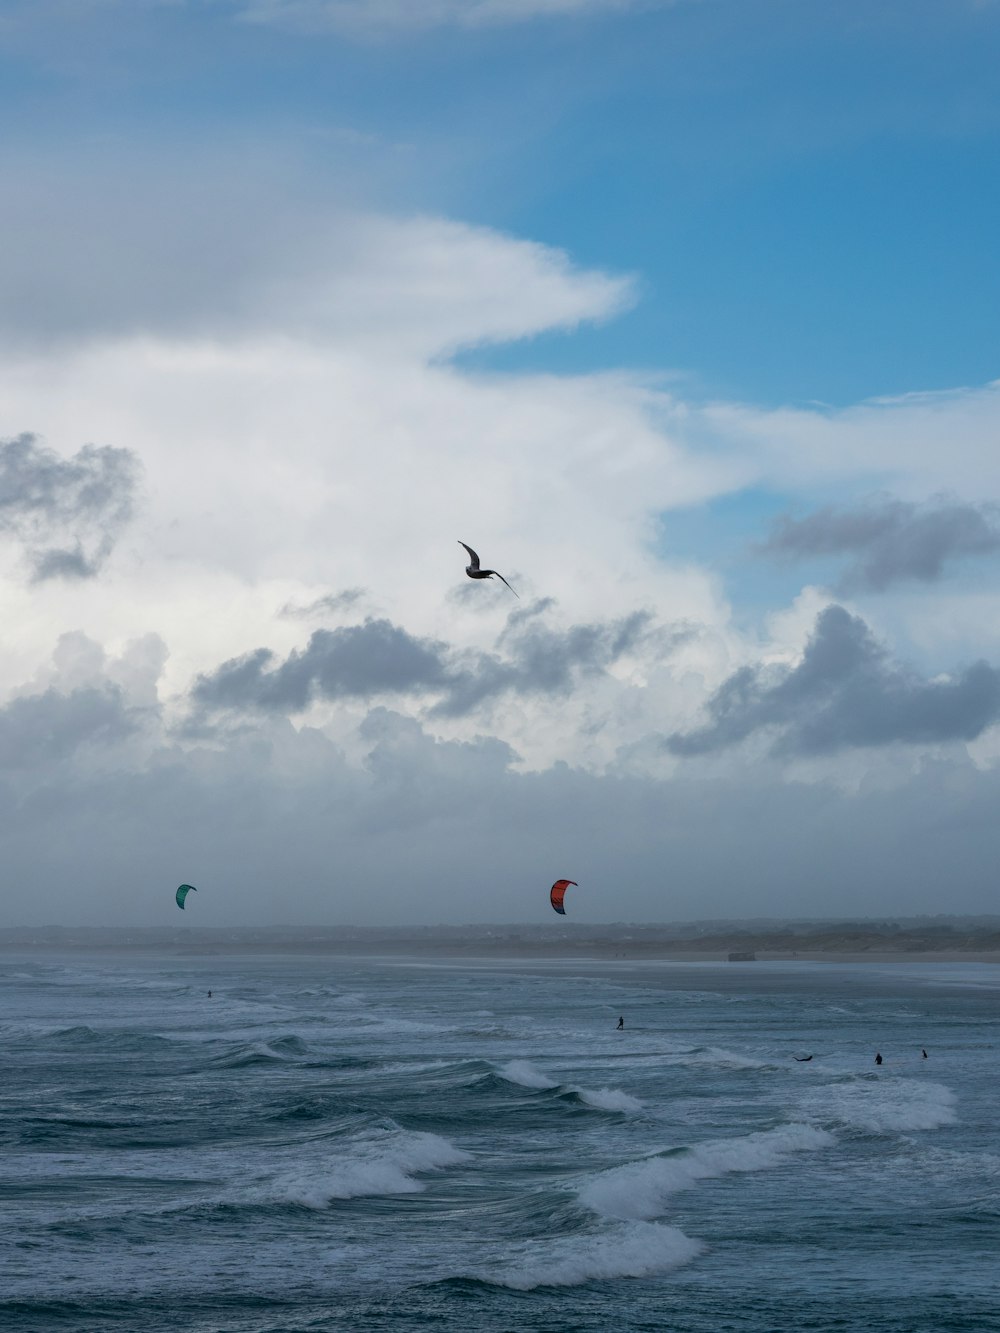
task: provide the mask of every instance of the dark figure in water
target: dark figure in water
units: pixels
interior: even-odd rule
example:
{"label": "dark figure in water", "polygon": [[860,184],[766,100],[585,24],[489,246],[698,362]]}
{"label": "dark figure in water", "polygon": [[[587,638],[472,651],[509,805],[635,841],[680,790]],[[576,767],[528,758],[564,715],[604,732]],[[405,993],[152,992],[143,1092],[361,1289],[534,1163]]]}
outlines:
{"label": "dark figure in water", "polygon": [[927,1049],[921,1048],[922,1052],[922,1058],[927,1060],[928,1056],[926,1050]]}
{"label": "dark figure in water", "polygon": [[624,1026],[624,1020],[623,1016],[620,1016],[618,1022],[616,1030],[623,1030]]}
{"label": "dark figure in water", "polygon": [[807,1062],[812,1060],[813,1056],[814,1055],[810,1054],[805,1057],[792,1057],[798,1062]]}
{"label": "dark figure in water", "polygon": [[207,993],[207,998],[212,998],[212,992],[210,989]]}
{"label": "dark figure in water", "polygon": [[883,1059],[880,1053],[877,1052],[875,1058],[875,1063],[878,1067],[883,1063]]}

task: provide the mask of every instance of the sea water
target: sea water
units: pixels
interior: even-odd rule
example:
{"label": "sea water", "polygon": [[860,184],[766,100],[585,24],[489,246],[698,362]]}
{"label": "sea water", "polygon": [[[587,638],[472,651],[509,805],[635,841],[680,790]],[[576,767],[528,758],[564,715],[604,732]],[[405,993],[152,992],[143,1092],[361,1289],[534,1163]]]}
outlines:
{"label": "sea water", "polygon": [[992,965],[431,962],[303,957],[41,957],[24,954],[0,958],[0,1327],[11,1333],[51,1329],[291,1333],[298,1330],[677,1331],[863,1330],[926,1333],[1000,1329],[1000,968]]}

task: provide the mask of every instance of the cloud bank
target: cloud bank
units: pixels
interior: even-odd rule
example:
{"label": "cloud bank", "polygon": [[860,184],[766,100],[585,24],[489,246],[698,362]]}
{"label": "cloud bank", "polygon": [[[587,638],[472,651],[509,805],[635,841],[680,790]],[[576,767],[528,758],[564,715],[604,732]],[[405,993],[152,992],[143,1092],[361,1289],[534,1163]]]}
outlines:
{"label": "cloud bank", "polygon": [[388,620],[368,618],[362,624],[314,632],[305,650],[296,650],[275,666],[273,652],[265,647],[223,664],[214,672],[200,677],[191,692],[195,704],[205,710],[244,709],[290,713],[304,712],[316,699],[327,701],[355,698],[371,701],[390,696],[438,699],[431,712],[449,718],[461,718],[510,694],[537,696],[569,695],[581,674],[603,672],[637,644],[651,617],[639,611],[617,622],[555,628],[512,616],[500,638],[504,653],[459,653],[444,643],[415,636]]}
{"label": "cloud bank", "polygon": [[[556,872],[579,880],[581,920],[866,910],[879,866],[879,910],[932,910],[943,885],[961,881],[962,908],[985,911],[994,894],[997,684],[999,596],[987,587],[972,609],[920,600],[906,622],[893,595],[904,570],[944,570],[976,548],[922,498],[947,486],[1000,499],[997,387],[825,411],[694,400],[673,381],[641,373],[474,373],[453,360],[455,349],[577,327],[621,311],[633,294],[628,279],[576,266],[560,251],[434,216],[378,217],[292,198],[276,169],[195,206],[202,179],[174,175],[172,199],[140,180],[121,218],[101,179],[81,196],[83,255],[57,198],[27,172],[0,260],[0,422],[6,423],[3,529],[35,580],[12,568],[0,584],[7,633],[0,671],[0,843],[10,875],[32,880],[24,919],[93,919],[94,907],[124,921],[172,920],[175,883],[198,882],[204,921],[533,919]],[[848,606],[818,608],[816,593],[750,622],[714,569],[665,545],[663,513],[780,482],[786,496],[893,490],[861,535],[839,512],[779,540],[803,553],[834,542],[841,558],[886,570],[878,634]],[[461,536],[507,573],[523,598],[465,579]],[[920,615],[933,630],[925,659],[906,667]],[[64,459],[38,442],[79,438],[102,441]],[[51,578],[77,555],[95,579]],[[923,598],[941,596],[934,578],[914,580]],[[140,459],[144,504],[134,505]]]}
{"label": "cloud bank", "polygon": [[[166,337],[234,342],[283,337],[337,345],[372,356],[442,357],[468,347],[508,341],[614,317],[636,299],[631,277],[579,268],[560,249],[439,216],[377,214],[345,202],[351,191],[319,183],[306,193],[293,166],[265,146],[247,147],[241,172],[213,154],[187,150],[155,174],[127,149],[94,163],[0,149],[0,168],[20,186],[7,202],[0,253],[0,344],[17,349],[109,338]],[[74,209],[65,209],[66,192],[74,194]]]}
{"label": "cloud bank", "polygon": [[[559,764],[525,773],[510,747],[492,735],[445,741],[411,718],[379,706],[370,710],[345,748],[319,729],[269,716],[221,738],[181,744],[153,710],[128,718],[137,698],[128,687],[110,682],[111,660],[88,694],[63,684],[34,696],[0,722],[0,819],[6,870],[13,883],[31,884],[31,894],[11,897],[8,921],[176,923],[173,891],[182,878],[198,884],[200,924],[291,922],[551,921],[546,889],[558,872],[579,881],[573,916],[581,921],[682,919],[759,914],[815,915],[884,912],[987,911],[994,906],[1000,770],[980,770],[959,754],[920,766],[903,779],[848,792],[834,782],[790,782],[773,763],[734,764],[723,774],[653,778],[616,769],[601,773]],[[57,746],[26,775],[22,737],[42,735],[55,721]]]}
{"label": "cloud bank", "polygon": [[929,744],[974,740],[1000,718],[1000,672],[981,660],[948,680],[924,680],[891,659],[861,618],[834,604],[822,611],[799,663],[792,667],[744,666],[723,682],[705,705],[710,721],[692,732],[672,734],[666,745],[677,755],[705,754],[738,744],[758,732],[774,733],[777,754],[825,754],[851,747]]}
{"label": "cloud bank", "polygon": [[831,555],[855,557],[841,580],[842,591],[883,591],[895,583],[907,581],[934,582],[945,576],[945,566],[964,557],[988,555],[1000,550],[1000,508],[995,504],[973,504],[939,497],[922,505],[885,497],[858,507],[826,507],[801,519],[781,516],[767,541],[760,548],[764,554],[789,560]]}

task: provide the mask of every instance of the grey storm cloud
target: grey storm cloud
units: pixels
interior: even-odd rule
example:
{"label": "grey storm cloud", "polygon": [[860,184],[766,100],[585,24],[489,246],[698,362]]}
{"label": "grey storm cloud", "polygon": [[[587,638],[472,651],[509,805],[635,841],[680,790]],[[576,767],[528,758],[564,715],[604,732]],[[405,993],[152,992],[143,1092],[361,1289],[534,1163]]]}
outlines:
{"label": "grey storm cloud", "polygon": [[349,588],[336,593],[326,595],[304,604],[288,603],[282,607],[279,613],[282,617],[292,619],[307,619],[329,614],[337,614],[351,608],[365,596],[366,590],[362,588]]}
{"label": "grey storm cloud", "polygon": [[13,438],[0,440],[0,530],[23,543],[35,582],[55,578],[78,579],[93,578],[110,554],[133,509],[139,471],[138,458],[128,449],[86,444],[71,458],[63,458],[28,432]]}
{"label": "grey storm cloud", "polygon": [[842,588],[880,591],[895,583],[910,580],[933,583],[944,575],[946,563],[963,557],[987,555],[1000,550],[1000,510],[996,505],[968,503],[939,496],[923,505],[886,498],[854,508],[825,507],[804,518],[779,517],[768,540],[759,549],[766,555],[789,559],[805,559],[820,556],[848,556],[853,558],[839,584]]}
{"label": "grey storm cloud", "polygon": [[363,624],[313,632],[306,649],[293,651],[285,661],[273,667],[274,653],[265,647],[223,664],[212,676],[200,676],[193,689],[194,701],[210,708],[256,708],[268,711],[291,712],[304,710],[313,699],[369,698],[390,694],[420,694],[445,687],[444,644],[414,636],[385,619],[368,619]]}
{"label": "grey storm cloud", "polygon": [[726,680],[707,703],[708,723],[693,731],[668,737],[666,747],[677,755],[697,755],[722,750],[764,730],[776,731],[775,752],[783,755],[830,753],[847,748],[973,740],[1000,718],[1000,672],[981,660],[948,680],[925,680],[890,658],[862,619],[833,604],[821,612],[800,663],[792,668],[743,667]]}
{"label": "grey storm cloud", "polygon": [[569,693],[579,675],[599,674],[636,645],[652,619],[647,612],[637,612],[620,620],[602,625],[575,625],[566,630],[552,629],[539,622],[524,620],[524,611],[515,611],[498,643],[509,652],[504,658],[495,653],[480,655],[470,664],[461,667],[450,676],[446,695],[433,709],[434,714],[452,717],[464,716],[492,697],[503,693],[555,695]]}
{"label": "grey storm cloud", "polygon": [[17,770],[37,767],[73,756],[82,747],[94,744],[110,744],[123,740],[136,729],[136,723],[120,690],[110,685],[86,687],[64,693],[51,689],[40,694],[15,698],[0,710],[0,770]]}
{"label": "grey storm cloud", "polygon": [[555,694],[568,692],[579,674],[600,673],[637,642],[649,623],[648,613],[640,612],[607,625],[580,625],[557,631],[534,621],[516,620],[499,639],[505,653],[458,654],[441,641],[416,637],[385,619],[367,618],[362,624],[314,632],[304,650],[296,650],[277,664],[273,652],[265,647],[225,663],[212,674],[200,676],[191,693],[195,704],[203,709],[252,709],[281,712],[303,711],[314,699],[372,699],[393,695],[439,697],[432,712],[448,717],[463,717],[499,693]]}

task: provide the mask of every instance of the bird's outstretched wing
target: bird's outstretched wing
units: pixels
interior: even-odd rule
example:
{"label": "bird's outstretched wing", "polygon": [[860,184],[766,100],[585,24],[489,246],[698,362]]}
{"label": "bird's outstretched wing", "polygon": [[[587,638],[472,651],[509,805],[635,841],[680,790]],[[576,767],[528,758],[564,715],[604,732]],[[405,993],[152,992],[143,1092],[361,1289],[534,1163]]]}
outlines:
{"label": "bird's outstretched wing", "polygon": [[459,541],[458,544],[462,545],[467,552],[470,558],[471,567],[477,570],[480,568],[480,559],[477,553],[470,547],[466,543]]}
{"label": "bird's outstretched wing", "polygon": [[500,578],[514,595],[519,598],[519,596],[504,577],[504,576],[497,571],[492,571],[496,576],[496,577]]}

